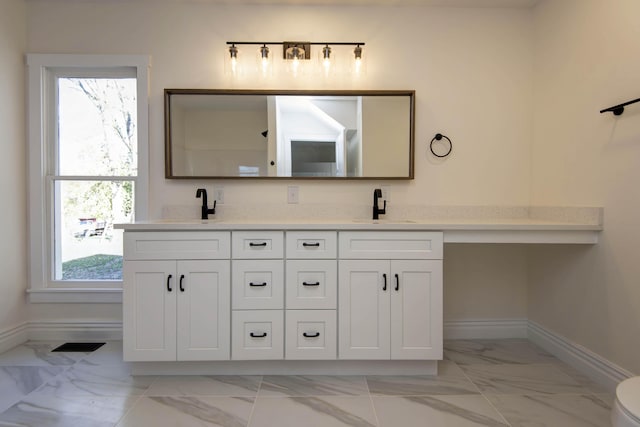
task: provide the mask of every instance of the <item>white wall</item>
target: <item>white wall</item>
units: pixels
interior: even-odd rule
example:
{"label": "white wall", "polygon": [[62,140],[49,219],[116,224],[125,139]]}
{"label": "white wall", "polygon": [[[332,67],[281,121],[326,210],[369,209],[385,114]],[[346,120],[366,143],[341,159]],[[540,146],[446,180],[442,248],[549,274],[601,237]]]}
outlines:
{"label": "white wall", "polygon": [[25,120],[24,52],[26,45],[26,6],[23,0],[3,0],[0,5],[0,137],[2,152],[0,159],[0,198],[2,205],[0,212],[0,222],[2,230],[0,241],[0,270],[2,274],[0,281],[0,333],[17,326],[26,320],[26,305],[25,301],[27,277],[26,262],[26,175],[24,171],[26,165],[25,136]]}
{"label": "white wall", "polygon": [[633,0],[545,0],[535,8],[534,140],[532,150],[532,204],[543,205],[565,204],[570,205],[604,206],[604,230],[599,244],[592,247],[536,247],[531,249],[528,304],[529,318],[635,373],[640,373],[640,285],[640,265],[637,248],[640,230],[640,104],[627,107],[624,115],[600,114],[598,110],[640,97],[640,2]]}
{"label": "white wall", "polygon": [[[226,205],[277,203],[286,203],[287,182],[259,181],[192,182],[164,180],[163,121],[162,89],[167,88],[406,89],[416,89],[416,168],[414,181],[390,182],[392,194],[391,211],[394,204],[457,205],[525,205],[529,204],[532,85],[532,22],[530,9],[475,9],[428,7],[355,7],[341,6],[317,7],[223,5],[206,2],[96,2],[31,0],[27,3],[29,12],[28,51],[46,53],[131,53],[152,55],[150,121],[150,217],[159,218],[165,205],[198,205],[193,189],[224,184]],[[366,41],[367,74],[357,82],[341,80],[331,83],[307,79],[292,80],[287,76],[276,76],[269,82],[254,80],[232,84],[224,74],[224,58],[227,40],[288,40]],[[372,189],[385,182],[331,183],[298,181],[300,203],[336,203],[370,205]],[[483,271],[484,277],[469,276],[468,287],[481,282],[489,295],[506,286],[501,278],[492,280],[500,266],[498,253],[511,254],[510,249],[498,248],[489,251],[496,268]],[[491,312],[491,318],[526,317],[525,308],[486,298],[473,315]],[[438,131],[453,139],[453,154],[444,161],[432,158],[427,144]],[[32,305],[33,318],[57,316],[61,309],[51,305]],[[519,301],[523,298],[525,285],[520,274],[513,274],[515,297]],[[115,318],[121,315],[119,305],[103,308]],[[458,289],[453,295],[467,305],[464,289]],[[457,273],[458,284],[463,282],[464,269]],[[457,301],[447,301],[447,307],[456,307]],[[72,316],[75,310],[66,310],[65,315]],[[456,317],[465,317],[465,312],[457,312]]]}

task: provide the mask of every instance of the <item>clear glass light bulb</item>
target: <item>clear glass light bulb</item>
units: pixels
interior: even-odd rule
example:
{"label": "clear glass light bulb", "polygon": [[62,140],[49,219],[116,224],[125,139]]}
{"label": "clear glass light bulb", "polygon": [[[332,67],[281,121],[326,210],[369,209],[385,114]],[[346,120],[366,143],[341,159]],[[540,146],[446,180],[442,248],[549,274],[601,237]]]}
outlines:
{"label": "clear glass light bulb", "polygon": [[331,61],[330,57],[331,53],[331,49],[327,44],[322,50],[322,64],[325,77],[326,76],[328,76],[331,70]]}
{"label": "clear glass light bulb", "polygon": [[232,74],[236,74],[237,72],[237,64],[238,62],[236,57],[232,57],[230,60],[230,65]]}
{"label": "clear glass light bulb", "polygon": [[269,58],[269,48],[268,48],[265,43],[260,49],[260,70],[263,76],[267,76],[269,72],[270,63]]}
{"label": "clear glass light bulb", "polygon": [[355,64],[354,69],[356,74],[360,74],[360,73],[362,69],[362,59],[360,58],[356,58],[355,60]]}
{"label": "clear glass light bulb", "polygon": [[357,75],[361,74],[362,70],[362,49],[360,45],[357,45],[355,49],[354,50],[354,56],[355,60],[354,65],[354,73]]}
{"label": "clear glass light bulb", "polygon": [[292,61],[292,71],[295,77],[295,74],[296,76],[299,70],[300,64],[300,62],[299,60],[296,56]]}

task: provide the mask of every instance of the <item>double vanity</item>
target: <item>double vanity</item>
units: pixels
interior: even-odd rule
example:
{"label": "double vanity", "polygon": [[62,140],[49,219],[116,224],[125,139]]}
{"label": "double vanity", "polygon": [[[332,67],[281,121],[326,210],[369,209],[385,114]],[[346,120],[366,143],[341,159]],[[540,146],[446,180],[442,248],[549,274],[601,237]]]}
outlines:
{"label": "double vanity", "polygon": [[499,243],[596,243],[601,225],[522,218],[515,220],[488,221],[368,220],[336,221],[288,221],[170,220],[120,225],[124,230],[124,359],[133,363],[133,372],[137,374],[234,373],[326,373],[359,374],[363,373],[436,374],[443,345],[443,244],[449,242]]}

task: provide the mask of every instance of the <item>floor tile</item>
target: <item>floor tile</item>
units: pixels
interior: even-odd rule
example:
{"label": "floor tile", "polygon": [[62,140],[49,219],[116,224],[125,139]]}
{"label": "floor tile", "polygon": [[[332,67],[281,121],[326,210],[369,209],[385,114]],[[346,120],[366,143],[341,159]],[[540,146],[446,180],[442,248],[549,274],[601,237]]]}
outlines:
{"label": "floor tile", "polygon": [[614,392],[614,390],[610,390],[603,386],[595,382],[581,372],[578,371],[574,368],[563,362],[557,359],[554,365],[559,369],[565,374],[566,374],[590,391],[595,394],[605,394],[610,392]]}
{"label": "floor tile", "polygon": [[589,393],[589,390],[567,375],[561,372],[555,365],[538,365],[534,364],[524,365],[504,364],[506,365],[463,365],[462,368],[471,381],[485,394],[558,394],[562,393],[569,394],[580,394]]}
{"label": "floor tile", "polygon": [[38,366],[4,366],[0,368],[0,413],[19,401],[29,393],[36,389],[49,380],[62,372],[64,368],[60,367]]}
{"label": "floor tile", "polygon": [[82,359],[94,365],[113,365],[126,364],[123,361],[123,352],[122,341],[107,341],[104,345],[95,351],[88,354]]}
{"label": "floor tile", "polygon": [[247,397],[237,397],[233,398],[227,397],[149,397],[145,397],[139,399],[133,407],[117,426],[122,427],[135,427],[186,426],[209,427],[217,426],[224,427],[247,427],[255,399]]}
{"label": "floor tile", "polygon": [[551,363],[556,360],[554,356],[525,339],[507,339],[503,340],[449,340],[444,342],[444,355],[446,359],[454,361],[460,365],[491,364],[520,364],[543,363]]}
{"label": "floor tile", "polygon": [[249,427],[344,427],[376,427],[377,423],[370,396],[323,396],[321,397],[258,397],[255,406]]}
{"label": "floor tile", "polygon": [[465,374],[455,363],[448,361],[442,361],[438,363],[438,376],[368,376],[366,377],[371,395],[407,396],[414,395],[458,395],[479,394],[478,388],[467,378]]}
{"label": "floor tile", "polygon": [[39,394],[53,396],[135,396],[144,394],[156,377],[150,376],[131,376],[128,367],[122,365],[94,366],[81,361],[47,383],[36,392]]}
{"label": "floor tile", "polygon": [[52,349],[62,344],[62,342],[28,342],[4,353],[0,355],[0,366],[70,366],[88,355],[88,353],[60,352],[51,352]]}
{"label": "floor tile", "polygon": [[29,395],[20,402],[16,404],[0,415],[0,426],[49,427],[113,427],[134,403],[136,398],[114,397],[69,397]]}
{"label": "floor tile", "polygon": [[503,427],[508,426],[503,418],[483,396],[421,396],[387,397],[374,396],[373,401],[376,413],[381,427],[416,427],[420,426],[439,427],[467,427],[480,426]]}
{"label": "floor tile", "polygon": [[259,392],[258,396],[319,396],[342,395],[364,395],[368,394],[368,388],[364,376],[331,376],[313,375],[311,376],[264,376]]}
{"label": "floor tile", "polygon": [[254,397],[257,395],[260,384],[262,380],[262,376],[239,376],[230,375],[226,376],[159,376],[144,394],[148,396],[221,396],[236,397],[245,396]]}
{"label": "floor tile", "polygon": [[591,395],[556,395],[550,396],[540,395],[526,396],[500,395],[487,397],[491,402],[505,417],[512,427],[610,427],[610,417],[611,405],[602,398]]}

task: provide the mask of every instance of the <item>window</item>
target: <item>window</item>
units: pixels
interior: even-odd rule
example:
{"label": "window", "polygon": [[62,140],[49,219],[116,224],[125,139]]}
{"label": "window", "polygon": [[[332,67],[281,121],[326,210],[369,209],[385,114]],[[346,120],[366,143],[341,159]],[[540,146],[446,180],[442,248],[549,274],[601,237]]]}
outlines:
{"label": "window", "polygon": [[112,228],[114,224],[146,218],[147,192],[147,79],[148,58],[139,56],[81,55],[35,55],[28,55],[29,79],[29,153],[30,298],[32,302],[121,302],[123,232]]}

